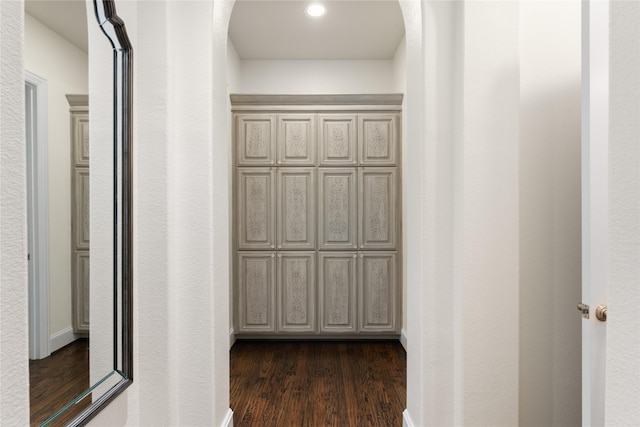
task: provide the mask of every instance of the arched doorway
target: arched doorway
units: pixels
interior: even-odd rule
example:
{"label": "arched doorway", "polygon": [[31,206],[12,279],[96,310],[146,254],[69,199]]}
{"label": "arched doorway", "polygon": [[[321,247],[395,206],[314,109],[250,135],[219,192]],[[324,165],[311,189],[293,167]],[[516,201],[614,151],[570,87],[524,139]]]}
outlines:
{"label": "arched doorway", "polygon": [[[403,129],[402,150],[405,168],[403,172],[403,193],[407,195],[413,194],[424,195],[424,173],[422,161],[426,150],[424,146],[425,88],[423,69],[423,15],[421,2],[400,2],[405,27],[406,47],[406,63],[404,67],[406,85],[405,98],[403,109]],[[231,133],[231,122],[229,116],[227,84],[227,45],[221,41],[226,40],[231,16],[236,1],[228,1],[214,8],[214,45],[213,59],[214,69],[214,98],[213,103],[214,121],[213,125],[225,130],[220,135],[230,140]],[[405,197],[403,211],[405,213],[403,218],[404,252],[408,254],[404,259],[404,299],[408,301],[424,295],[424,290],[417,292],[417,288],[425,274],[422,264],[425,251],[421,244],[419,234],[422,230],[423,213],[419,205]],[[408,384],[408,400],[410,388],[421,382],[418,372],[418,363],[422,358],[422,346],[408,344],[409,355],[407,364],[408,376],[412,381]],[[403,329],[412,323],[412,312],[410,308],[404,311]],[[225,171],[226,180],[219,183],[225,188],[231,188],[231,168]],[[420,317],[413,320],[414,327],[424,322],[424,318]],[[228,262],[228,258],[222,259],[222,255],[214,255],[221,258],[217,262]],[[416,404],[422,398],[415,394]],[[229,197],[229,212],[231,202]]]}

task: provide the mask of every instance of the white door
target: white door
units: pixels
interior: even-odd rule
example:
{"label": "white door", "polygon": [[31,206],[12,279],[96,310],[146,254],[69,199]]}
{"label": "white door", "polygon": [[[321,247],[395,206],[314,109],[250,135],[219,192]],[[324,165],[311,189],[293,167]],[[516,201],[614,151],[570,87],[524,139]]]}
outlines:
{"label": "white door", "polygon": [[588,318],[585,310],[582,326],[582,422],[584,426],[604,426],[606,341],[606,321],[597,320],[596,311],[598,306],[607,304],[608,208],[608,85],[609,78],[608,65],[608,22],[609,14],[607,1],[583,1],[583,23],[582,28],[583,60],[582,175],[582,214],[583,262],[582,303],[589,306]]}
{"label": "white door", "polygon": [[28,234],[29,268],[28,288],[29,298],[29,358],[35,360],[50,356],[49,307],[49,275],[48,222],[48,159],[47,136],[47,84],[45,80],[25,70],[25,110],[27,165]]}

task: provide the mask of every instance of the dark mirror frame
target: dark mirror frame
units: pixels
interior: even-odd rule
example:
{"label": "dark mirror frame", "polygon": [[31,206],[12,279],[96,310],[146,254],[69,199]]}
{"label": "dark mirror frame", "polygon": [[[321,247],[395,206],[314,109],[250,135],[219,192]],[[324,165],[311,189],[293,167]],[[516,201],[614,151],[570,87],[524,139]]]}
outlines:
{"label": "dark mirror frame", "polygon": [[[113,149],[114,162],[113,171],[114,204],[113,221],[113,251],[114,255],[113,276],[114,305],[113,310],[114,324],[113,371],[107,374],[105,379],[116,373],[121,379],[97,399],[71,422],[67,426],[84,426],[133,382],[133,307],[132,303],[133,291],[132,282],[133,276],[132,259],[132,151],[133,50],[122,19],[117,15],[114,0],[93,0],[97,21],[113,48],[114,65],[113,70],[113,96],[114,100],[113,127],[114,132]],[[42,424],[54,422],[57,417],[93,391],[104,379],[87,390]]]}

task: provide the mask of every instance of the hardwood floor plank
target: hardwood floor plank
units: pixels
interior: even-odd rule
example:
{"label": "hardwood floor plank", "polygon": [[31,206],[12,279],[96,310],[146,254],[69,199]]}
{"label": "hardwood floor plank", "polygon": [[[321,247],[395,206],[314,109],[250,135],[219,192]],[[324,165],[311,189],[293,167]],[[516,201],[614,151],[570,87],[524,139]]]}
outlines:
{"label": "hardwood floor plank", "polygon": [[231,406],[234,411],[234,426],[279,427],[317,427],[321,426],[344,427],[377,426],[386,427],[402,426],[402,412],[406,406],[406,353],[398,341],[246,341],[238,340],[231,351],[230,396]]}
{"label": "hardwood floor plank", "polygon": [[[29,361],[30,379],[30,426],[38,426],[76,397],[89,388],[89,348],[88,339],[81,338],[64,347],[45,359]],[[91,402],[91,396],[89,395],[55,421],[51,426],[64,426],[85,409]]]}

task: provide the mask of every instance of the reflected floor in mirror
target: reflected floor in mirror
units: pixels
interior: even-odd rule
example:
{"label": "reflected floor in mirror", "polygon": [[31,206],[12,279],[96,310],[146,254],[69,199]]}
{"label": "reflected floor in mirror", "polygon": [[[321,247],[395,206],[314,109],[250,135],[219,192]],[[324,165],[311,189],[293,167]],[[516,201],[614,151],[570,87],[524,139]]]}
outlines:
{"label": "reflected floor in mirror", "polygon": [[[30,377],[30,420],[31,426],[39,426],[69,402],[89,388],[89,342],[88,338],[82,338],[58,350],[45,359],[29,361]],[[91,396],[89,395],[54,421],[50,426],[62,426],[66,425],[91,403]]]}
{"label": "reflected floor in mirror", "polygon": [[406,406],[406,353],[399,341],[237,341],[231,349],[230,358],[230,405],[234,413],[234,426],[286,427],[353,426],[372,426],[389,427],[402,425],[402,413]]}

